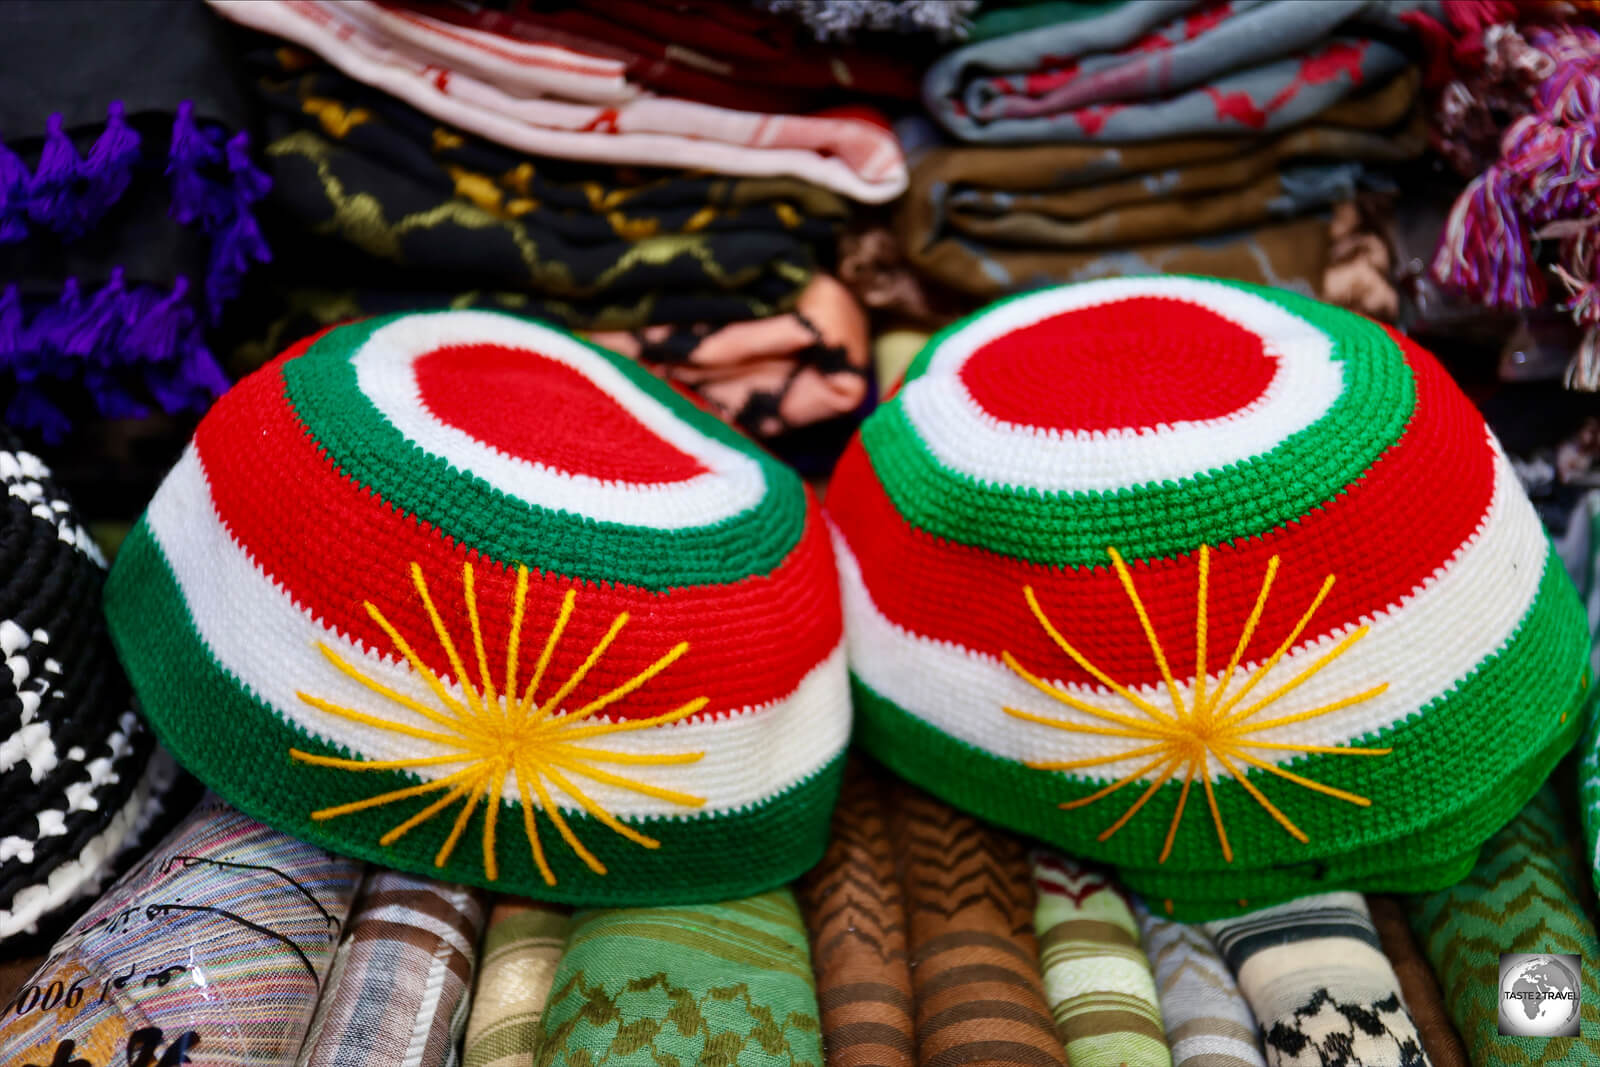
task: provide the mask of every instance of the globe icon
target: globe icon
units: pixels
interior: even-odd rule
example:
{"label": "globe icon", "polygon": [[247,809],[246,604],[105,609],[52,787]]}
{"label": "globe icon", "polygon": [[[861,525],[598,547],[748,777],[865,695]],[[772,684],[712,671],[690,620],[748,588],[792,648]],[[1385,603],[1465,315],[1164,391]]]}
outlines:
{"label": "globe icon", "polygon": [[1553,1036],[1572,1032],[1580,1007],[1580,981],[1574,969],[1562,959],[1548,955],[1534,955],[1516,964],[1503,974],[1500,985],[1501,1032],[1523,1036]]}

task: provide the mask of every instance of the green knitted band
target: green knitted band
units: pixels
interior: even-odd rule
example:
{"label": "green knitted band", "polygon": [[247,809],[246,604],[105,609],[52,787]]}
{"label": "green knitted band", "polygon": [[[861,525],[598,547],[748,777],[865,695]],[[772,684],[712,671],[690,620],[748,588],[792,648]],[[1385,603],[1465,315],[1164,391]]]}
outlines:
{"label": "green knitted band", "polygon": [[[1420,801],[1380,793],[1362,822],[1363,837],[1352,841],[1342,803],[1304,790],[1279,790],[1265,773],[1250,776],[1311,839],[1305,846],[1287,835],[1237,782],[1227,778],[1216,784],[1217,802],[1231,841],[1250,840],[1251,865],[1223,863],[1210,819],[1183,821],[1174,848],[1189,859],[1169,872],[1155,864],[1168,830],[1167,818],[1133,820],[1108,842],[1095,841],[1104,820],[1058,809],[1058,804],[1091,795],[1100,784],[1027,767],[966,745],[906,713],[855,679],[858,742],[905,778],[920,782],[951,803],[1077,854],[1118,864],[1128,884],[1205,911],[1204,900],[1246,897],[1256,903],[1366,881],[1374,888],[1405,889],[1416,871],[1431,886],[1430,869],[1452,870],[1491,832],[1514,815],[1577,736],[1596,691],[1586,677],[1572,677],[1544,713],[1545,733],[1523,740],[1534,754],[1515,767],[1485,766],[1465,778],[1457,760],[1441,765],[1435,753],[1472,751],[1475,738],[1497,734],[1506,721],[1525,719],[1521,709],[1504,707],[1494,694],[1528,692],[1537,678],[1553,690],[1552,666],[1580,660],[1587,629],[1557,559],[1550,556],[1535,605],[1506,647],[1485,661],[1460,686],[1402,724],[1356,743],[1395,748],[1387,760],[1406,760],[1415,765],[1401,777]],[[1294,772],[1360,794],[1365,766],[1334,756],[1308,756],[1292,765]],[[1156,812],[1175,810],[1182,784],[1173,780],[1157,791],[1148,804]],[[1446,785],[1432,769],[1450,765],[1455,796],[1450,805],[1423,802]],[[1225,882],[1227,889],[1207,890],[1210,882]]]}
{"label": "green knitted band", "polygon": [[[435,877],[496,888],[541,884],[518,811],[504,803],[498,820],[500,879],[487,881],[481,856],[472,848],[458,848],[442,869],[416,860],[434,855],[449,833],[452,820],[429,820],[410,831],[414,847],[403,850],[381,848],[379,838],[397,822],[392,810],[368,810],[327,822],[312,821],[307,796],[277,788],[270,769],[290,764],[290,748],[328,756],[351,756],[285,724],[210,657],[160,549],[141,519],[124,542],[106,589],[106,606],[122,663],[141,694],[165,694],[160,714],[148,716],[153,729],[179,762],[243,812],[303,839],[341,853]],[[604,864],[626,872],[626,877],[596,876],[568,849],[547,850],[559,884],[540,890],[547,899],[593,905],[669,904],[754,894],[791,880],[818,862],[827,844],[828,818],[843,776],[842,753],[809,779],[777,798],[736,811],[639,821],[638,828],[661,841],[660,849],[643,850],[616,836],[587,815],[567,814],[568,822]],[[347,772],[301,766],[295,770],[300,780],[316,775],[311,793],[322,807],[359,801],[383,791],[415,785],[415,780],[395,771]],[[475,813],[462,839],[475,842],[482,834],[483,812]],[[745,846],[740,850],[708,846],[722,835]],[[231,724],[225,734],[216,729],[219,720]]]}

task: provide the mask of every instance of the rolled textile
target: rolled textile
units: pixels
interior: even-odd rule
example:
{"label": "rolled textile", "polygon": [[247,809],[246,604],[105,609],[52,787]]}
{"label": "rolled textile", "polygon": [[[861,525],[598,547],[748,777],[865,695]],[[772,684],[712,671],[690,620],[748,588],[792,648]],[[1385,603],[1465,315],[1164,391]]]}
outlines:
{"label": "rolled textile", "polygon": [[211,1067],[271,1067],[292,1062],[311,1021],[362,873],[361,863],[333,855],[264,826],[209,795],[144,860],[116,883],[56,944],[43,968],[15,994],[0,1016],[0,1062],[11,1064],[123,1063],[140,1064],[196,1062]]}
{"label": "rolled textile", "polygon": [[652,1067],[663,1062],[740,1064],[752,1067],[823,1067],[817,1000],[805,929],[793,893],[786,889],[711,905],[588,911],[575,914],[536,1044],[535,1067],[580,1067],[602,1057],[609,1067]]}
{"label": "rolled textile", "polygon": [[1600,957],[1600,947],[1584,881],[1585,865],[1567,831],[1557,789],[1547,783],[1514,820],[1486,843],[1471,874],[1463,882],[1443,891],[1404,898],[1410,923],[1442,987],[1445,1003],[1475,1067],[1513,1063],[1586,1063],[1600,1061],[1600,980],[1592,966],[1581,966],[1580,1033],[1577,1037],[1516,1036],[1500,1033],[1500,1012],[1523,1012],[1531,1020],[1544,1000],[1501,1001],[1501,954],[1577,954],[1584,963]]}
{"label": "rolled textile", "polygon": [[[442,2],[415,2],[407,5],[437,18],[524,41],[555,44],[592,57],[605,57],[623,63],[629,80],[656,92],[730,107],[779,112],[806,110],[844,98],[883,97],[910,101],[919,97],[921,67],[913,57],[836,44],[819,47],[781,19],[719,0],[613,0],[605,5],[569,4],[512,5],[504,11],[485,5],[467,6]],[[949,7],[953,0],[935,0],[926,7]]]}
{"label": "rolled textile", "polygon": [[1175,1067],[1265,1067],[1258,1024],[1235,979],[1202,926],[1180,923],[1154,914],[1136,897],[1133,908],[1158,986],[1161,1013]]}
{"label": "rolled textile", "polygon": [[969,1064],[1066,1067],[1066,1057],[1045,996],[1033,923],[1035,899],[1026,852],[1018,840],[899,782],[891,790],[891,834],[903,883],[907,910],[918,1063],[926,1067]]}
{"label": "rolled textile", "polygon": [[832,1067],[911,1067],[916,1062],[911,979],[908,963],[905,901],[896,870],[882,787],[872,771],[859,761],[849,764],[839,804],[834,811],[830,844],[822,861],[797,885],[797,895],[808,928],[821,1012],[822,1040]]}
{"label": "rolled textile", "polygon": [[600,332],[589,334],[591,340],[647,365],[666,378],[693,389],[725,419],[759,438],[775,438],[791,430],[860,410],[872,390],[867,316],[837,280],[822,274],[814,276],[791,311],[775,316],[715,327],[705,324],[689,327],[654,326],[626,333]]}
{"label": "rolled textile", "polygon": [[1405,53],[1376,34],[1400,27],[1398,15],[1416,4],[1381,4],[1373,0],[1331,0],[1308,7],[1283,0],[1218,0],[1198,5],[1189,0],[1084,5],[1076,17],[968,45],[941,58],[925,74],[923,96],[930,113],[957,139],[997,144],[1036,142],[1132,142],[1210,133],[1243,136],[1290,127],[1336,101],[1395,75],[1408,63]]}
{"label": "rolled textile", "polygon": [[1468,1061],[1465,1049],[1446,1009],[1438,978],[1422,952],[1407,923],[1404,906],[1398,897],[1383,895],[1367,895],[1367,904],[1383,950],[1395,971],[1403,1000],[1417,1025],[1423,1048],[1434,1067],[1466,1067]]}
{"label": "rolled textile", "polygon": [[1204,924],[1234,974],[1262,1028],[1267,1062],[1272,1067],[1319,1067],[1333,1060],[1364,1067],[1425,1067],[1428,1063],[1416,1026],[1401,998],[1397,976],[1383,953],[1363,897],[1350,891],[1309,896],[1233,918]]}
{"label": "rolled textile", "polygon": [[479,937],[483,928],[487,896],[480,890],[438,882],[397,871],[375,870],[367,877],[332,965],[337,978],[330,981],[296,1061],[297,1067],[361,1067],[368,1064],[454,1064],[467,1018]]}
{"label": "rolled textile", "polygon": [[1038,899],[1035,922],[1046,994],[1071,1067],[1170,1067],[1174,1062],[1166,1041],[1152,966],[1140,944],[1138,925],[1120,887],[1104,871],[1047,850],[1037,850],[1031,860]]}
{"label": "rolled textile", "polygon": [[567,908],[516,898],[501,898],[495,902],[484,937],[477,981],[467,1026],[462,1062],[464,1067],[532,1067],[534,1044],[567,937],[569,914]]}
{"label": "rolled textile", "polygon": [[[315,52],[349,76],[394,95],[435,118],[469,130],[518,150],[600,163],[701,168],[724,174],[798,177],[871,204],[891,200],[906,188],[905,161],[885,119],[859,106],[808,115],[747,112],[668,97],[645,96],[610,103],[515,95],[458,68],[443,52],[429,51],[420,58],[395,48],[392,36],[373,17],[376,5],[313,0],[246,2],[212,0],[212,7],[234,21],[289,40]],[[494,48],[492,41],[474,47]]]}

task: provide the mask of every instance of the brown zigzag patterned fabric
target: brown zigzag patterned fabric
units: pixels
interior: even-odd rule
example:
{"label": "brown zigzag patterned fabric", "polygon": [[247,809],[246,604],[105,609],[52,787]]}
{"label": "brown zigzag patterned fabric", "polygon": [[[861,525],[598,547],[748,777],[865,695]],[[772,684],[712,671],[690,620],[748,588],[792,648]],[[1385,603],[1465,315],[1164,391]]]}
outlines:
{"label": "brown zigzag patterned fabric", "polygon": [[1021,1067],[1065,1067],[1066,1059],[1045,999],[1033,922],[1035,899],[1026,852],[1019,842],[906,785],[896,784],[892,794],[891,833],[904,886],[910,933],[912,983],[915,995],[918,1063],[921,1067],[969,1067],[973,1065],[1017,1065]]}
{"label": "brown zigzag patterned fabric", "polygon": [[895,867],[880,783],[859,762],[851,764],[832,823],[832,841],[822,861],[797,888],[811,941],[825,1050],[829,1067],[914,1067],[911,976],[908,967],[905,905]]}

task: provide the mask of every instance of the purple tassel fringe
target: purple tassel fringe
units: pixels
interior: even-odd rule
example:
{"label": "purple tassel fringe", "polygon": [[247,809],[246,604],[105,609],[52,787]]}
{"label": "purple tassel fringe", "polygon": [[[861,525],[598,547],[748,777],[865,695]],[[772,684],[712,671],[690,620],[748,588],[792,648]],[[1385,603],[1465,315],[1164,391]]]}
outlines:
{"label": "purple tassel fringe", "polygon": [[[230,384],[204,341],[204,323],[216,322],[254,264],[270,262],[270,251],[255,217],[255,206],[270,190],[270,179],[251,162],[247,133],[224,140],[223,131],[197,123],[192,104],[186,100],[175,113],[164,169],[173,220],[206,234],[211,240],[205,279],[199,287],[180,276],[168,292],[149,285],[129,285],[120,267],[100,290],[85,298],[77,279],[66,279],[55,304],[25,307],[15,286],[0,291],[0,386],[12,393],[3,415],[10,424],[39,432],[48,442],[60,441],[70,430],[70,419],[56,402],[74,382],[87,390],[100,414],[108,418],[143,417],[155,407],[168,413],[203,412]],[[16,243],[42,227],[69,241],[89,232],[125,195],[142,160],[140,135],[128,124],[122,103],[112,102],[104,128],[86,155],[81,157],[58,116],[52,116],[38,164],[32,172],[12,150],[0,142],[0,243]]]}
{"label": "purple tassel fringe", "polygon": [[85,298],[76,279],[68,278],[56,303],[34,309],[30,317],[14,285],[0,292],[0,381],[9,379],[13,394],[4,416],[13,426],[38,432],[49,442],[59,442],[71,428],[68,418],[54,400],[62,387],[78,383],[87,388],[100,414],[108,418],[143,417],[151,412],[145,396],[166,413],[203,412],[230,384],[206,345],[200,320],[189,298],[189,283],[183,277],[166,293],[151,286],[128,286],[120,270],[97,293]]}
{"label": "purple tassel fringe", "polygon": [[[1518,119],[1503,133],[1499,160],[1471,182],[1455,203],[1431,268],[1437,279],[1494,307],[1518,309],[1540,306],[1550,297],[1540,252],[1572,297],[1565,307],[1582,326],[1600,326],[1600,293],[1595,248],[1600,242],[1600,45],[1600,32],[1579,25],[1531,30],[1527,40],[1551,62],[1534,98],[1535,112]],[[1558,237],[1552,257],[1540,242]]]}

